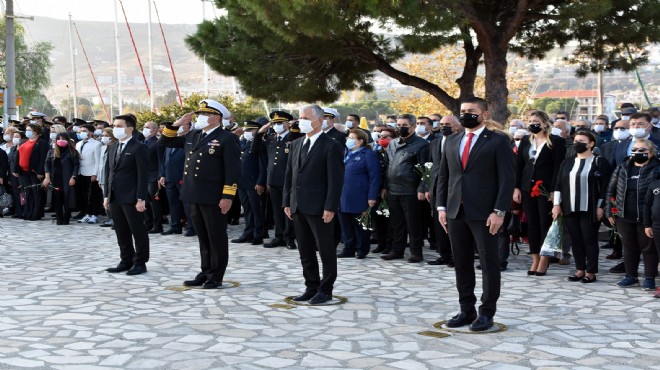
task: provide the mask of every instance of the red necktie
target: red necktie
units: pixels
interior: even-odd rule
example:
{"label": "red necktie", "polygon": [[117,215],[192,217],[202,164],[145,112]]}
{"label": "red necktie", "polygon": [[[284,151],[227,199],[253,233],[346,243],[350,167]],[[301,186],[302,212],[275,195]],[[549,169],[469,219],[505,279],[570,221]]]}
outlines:
{"label": "red necktie", "polygon": [[463,151],[461,159],[463,169],[465,169],[467,164],[468,159],[471,145],[473,137],[474,137],[474,133],[468,133],[468,138],[463,149]]}

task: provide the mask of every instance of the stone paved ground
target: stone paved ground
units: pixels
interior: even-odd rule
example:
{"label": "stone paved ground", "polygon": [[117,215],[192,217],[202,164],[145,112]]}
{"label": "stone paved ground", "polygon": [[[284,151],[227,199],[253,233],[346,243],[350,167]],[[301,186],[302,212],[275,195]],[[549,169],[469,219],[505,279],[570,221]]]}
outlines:
{"label": "stone paved ground", "polygon": [[[453,270],[443,267],[383,261],[371,255],[365,260],[344,259],[339,261],[339,276],[335,293],[348,298],[347,304],[335,306],[280,308],[271,307],[302,290],[301,273],[297,252],[279,248],[273,250],[247,245],[230,245],[230,264],[225,279],[241,283],[239,287],[210,291],[194,290],[180,291],[181,282],[197,273],[198,257],[196,238],[157,235],[151,239],[152,252],[147,274],[135,277],[106,273],[102,270],[118,262],[114,232],[94,225],[57,226],[47,221],[29,222],[0,218],[0,368],[109,369],[218,369],[317,368],[428,369],[451,368],[511,369],[547,368],[606,369],[660,369],[660,302],[638,288],[622,289],[612,286],[620,276],[603,273],[596,284],[569,283],[565,279],[571,268],[553,265],[547,277],[527,277],[527,255],[513,256],[509,271],[503,273],[503,289],[496,321],[509,327],[505,332],[478,335],[458,333],[442,338],[422,336],[419,331],[437,331],[432,325],[453,315],[458,307]],[[606,271],[613,263],[602,259],[601,270]],[[230,228],[230,237],[241,233],[237,225]],[[427,259],[435,254],[427,250]]]}

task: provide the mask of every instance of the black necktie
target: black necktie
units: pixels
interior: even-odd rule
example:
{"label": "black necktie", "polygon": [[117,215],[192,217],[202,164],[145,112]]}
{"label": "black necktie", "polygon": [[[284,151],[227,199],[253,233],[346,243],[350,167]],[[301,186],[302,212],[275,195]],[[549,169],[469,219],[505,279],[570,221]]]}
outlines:
{"label": "black necktie", "polygon": [[278,136],[277,139],[277,143],[278,145],[281,141],[281,137]]}
{"label": "black necktie", "polygon": [[309,138],[305,138],[305,141],[303,146],[301,150],[301,162],[304,162],[307,156],[310,146],[311,141]]}
{"label": "black necktie", "polygon": [[207,136],[207,132],[203,132],[202,135],[202,139],[206,137]]}
{"label": "black necktie", "polygon": [[123,148],[124,143],[120,143],[118,150],[116,154],[116,163],[119,162]]}

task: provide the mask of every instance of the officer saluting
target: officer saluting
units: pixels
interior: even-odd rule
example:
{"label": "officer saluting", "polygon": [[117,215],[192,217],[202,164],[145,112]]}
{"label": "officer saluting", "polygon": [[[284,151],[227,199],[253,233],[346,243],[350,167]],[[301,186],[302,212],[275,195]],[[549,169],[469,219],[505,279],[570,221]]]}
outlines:
{"label": "officer saluting", "polygon": [[[268,161],[266,182],[270,197],[275,225],[275,238],[263,247],[272,248],[285,245],[288,249],[297,249],[292,221],[284,213],[282,203],[284,180],[290,148],[290,142],[300,136],[290,132],[290,121],[294,119],[289,113],[282,111],[274,111],[269,116],[271,120],[268,124],[262,126],[256,134],[251,149],[253,153],[267,153]],[[270,135],[267,134],[269,128],[273,128],[274,134]]]}
{"label": "officer saluting", "polygon": [[201,286],[206,289],[211,289],[221,287],[228,260],[227,214],[237,190],[237,183],[240,177],[240,145],[237,137],[221,128],[223,113],[228,110],[216,100],[201,100],[199,109],[195,112],[197,116],[193,129],[185,136],[177,136],[177,131],[180,126],[190,125],[194,113],[188,113],[173,124],[167,124],[158,142],[168,147],[184,148],[186,157],[181,195],[181,200],[190,204],[190,213],[193,225],[199,239],[201,259],[201,272],[192,280],[183,282],[187,286]]}

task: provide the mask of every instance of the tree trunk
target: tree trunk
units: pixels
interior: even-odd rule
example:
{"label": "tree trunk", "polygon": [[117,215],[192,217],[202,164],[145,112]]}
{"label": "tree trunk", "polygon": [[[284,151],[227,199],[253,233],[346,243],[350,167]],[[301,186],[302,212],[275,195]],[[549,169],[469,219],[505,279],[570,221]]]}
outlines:
{"label": "tree trunk", "polygon": [[507,80],[506,76],[508,64],[506,58],[507,54],[507,50],[502,50],[494,45],[492,45],[492,53],[484,54],[485,70],[485,85],[486,99],[489,104],[489,111],[493,120],[503,124],[506,122],[511,113],[508,108],[508,99],[509,91],[507,85]]}

